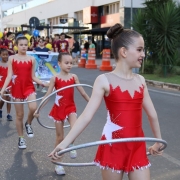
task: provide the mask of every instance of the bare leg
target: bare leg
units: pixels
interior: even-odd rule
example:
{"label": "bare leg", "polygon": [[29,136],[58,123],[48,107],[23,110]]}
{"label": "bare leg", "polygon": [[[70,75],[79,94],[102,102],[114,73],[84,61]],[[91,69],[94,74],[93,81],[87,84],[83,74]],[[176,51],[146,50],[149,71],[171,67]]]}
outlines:
{"label": "bare leg", "polygon": [[[77,115],[74,113],[73,113],[69,115],[68,119],[70,126],[71,130],[73,126],[77,119]],[[72,144],[74,142],[73,140]]]}
{"label": "bare leg", "polygon": [[[101,170],[102,178],[102,180],[122,180],[123,176],[123,170],[121,173],[113,172],[112,173],[112,169],[103,169],[105,170]],[[138,180],[140,179],[135,179]]]}
{"label": "bare leg", "polygon": [[[2,109],[4,104],[4,101],[1,100],[0,103],[0,109]],[[6,96],[1,97],[4,99],[5,97]]]}
{"label": "bare leg", "polygon": [[[11,104],[9,103],[7,103],[7,114],[10,114],[11,108]],[[12,99],[8,96],[6,96],[6,100],[9,101]]]}
{"label": "bare leg", "polygon": [[64,122],[55,122],[56,132],[56,137],[55,148],[61,141],[62,143],[62,141],[64,138],[64,130],[63,125],[64,127]]}
{"label": "bare leg", "polygon": [[130,172],[128,176],[129,176],[129,180],[150,180],[150,171],[148,167],[147,169],[139,170],[135,170],[132,172]]}
{"label": "bare leg", "polygon": [[[16,116],[16,128],[19,136],[23,136],[23,121],[24,113],[23,104],[15,104]],[[18,102],[17,99],[16,102]]]}
{"label": "bare leg", "polygon": [[[29,111],[27,121],[27,123],[31,125],[32,121],[34,117],[33,115],[35,111],[37,108],[37,103],[35,102],[31,102],[33,103],[28,103]],[[29,96],[27,100],[29,101],[34,100],[36,99],[36,95],[34,94],[33,94]]]}

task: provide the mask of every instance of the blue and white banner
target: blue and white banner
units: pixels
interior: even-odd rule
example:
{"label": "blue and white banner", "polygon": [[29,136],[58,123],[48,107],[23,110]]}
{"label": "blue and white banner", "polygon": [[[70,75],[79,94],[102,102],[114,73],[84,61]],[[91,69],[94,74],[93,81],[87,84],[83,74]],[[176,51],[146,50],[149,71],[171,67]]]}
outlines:
{"label": "blue and white banner", "polygon": [[36,77],[37,77],[42,80],[48,80],[53,76],[60,72],[60,67],[58,65],[58,53],[50,52],[52,53],[43,52],[39,52],[27,51],[27,55],[33,56],[35,58],[36,62],[35,69],[35,73]]}

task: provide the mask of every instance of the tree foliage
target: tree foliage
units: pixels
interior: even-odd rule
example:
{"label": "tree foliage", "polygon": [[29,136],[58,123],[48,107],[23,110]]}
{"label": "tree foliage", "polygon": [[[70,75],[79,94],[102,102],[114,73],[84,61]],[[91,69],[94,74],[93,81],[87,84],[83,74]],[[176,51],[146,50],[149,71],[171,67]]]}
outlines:
{"label": "tree foliage", "polygon": [[153,55],[156,60],[156,63],[161,64],[163,64],[165,68],[166,67],[172,66],[175,62],[177,57],[177,50],[179,45],[180,35],[180,5],[176,2],[172,0],[146,0],[145,4],[145,8],[139,10],[135,16],[134,17],[133,25],[134,29],[141,33],[145,39],[146,47],[148,51],[153,52]]}

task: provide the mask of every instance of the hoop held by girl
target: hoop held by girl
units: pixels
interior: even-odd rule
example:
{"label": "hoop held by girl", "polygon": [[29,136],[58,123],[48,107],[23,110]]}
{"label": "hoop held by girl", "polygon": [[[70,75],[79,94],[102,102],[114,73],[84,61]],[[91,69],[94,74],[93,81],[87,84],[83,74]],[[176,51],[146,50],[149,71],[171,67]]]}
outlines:
{"label": "hoop held by girl", "polygon": [[[3,95],[7,87],[11,80],[12,79],[11,97],[12,97],[15,102],[19,102],[27,100],[35,100],[36,98],[35,87],[34,89],[33,81],[43,86],[48,86],[48,84],[45,84],[38,79],[35,75],[34,71],[35,63],[35,59],[31,56],[27,56],[26,52],[28,48],[28,41],[26,37],[22,36],[16,39],[16,43],[18,50],[18,54],[10,56],[8,62],[8,74],[4,84],[1,90],[0,94]],[[26,144],[26,140],[25,142],[23,131],[23,127],[24,109],[23,104],[15,104],[16,118],[16,127],[18,134],[19,138],[18,143],[18,147],[21,149],[25,149],[27,145]],[[36,101],[31,103],[28,103],[29,112],[25,123],[25,127],[27,136],[31,138],[32,137],[34,136],[33,130],[31,126],[33,119],[33,115],[37,107]]]}
{"label": "hoop held by girl", "polygon": [[[123,28],[121,24],[116,24],[108,30],[107,35],[111,40],[111,46],[114,57],[117,63],[116,67],[112,72],[100,75],[95,81],[91,98],[85,109],[76,122],[71,130],[65,138],[49,155],[54,161],[61,157],[57,156],[57,151],[67,148],[70,143],[80,134],[89,123],[100,105],[103,98],[106,104],[107,112],[107,122],[104,127],[101,139],[104,140],[108,140],[120,138],[137,137],[144,137],[142,126],[142,109],[144,109],[148,117],[153,134],[155,138],[161,139],[161,134],[157,114],[150,97],[148,91],[144,78],[140,75],[132,73],[132,68],[140,68],[144,58],[144,41],[142,35],[133,30]],[[99,146],[94,160],[95,163],[101,170],[103,180],[122,180],[124,173],[127,173],[130,180],[150,180],[150,170],[149,172],[150,163],[146,154],[146,147],[145,142],[133,142],[131,143],[122,143],[102,145]],[[158,151],[162,145],[161,143],[156,143],[149,148],[149,152],[154,155],[159,155],[163,153]]]}
{"label": "hoop held by girl", "polygon": [[[55,146],[57,146],[62,141],[64,137],[64,133],[63,126],[65,121],[68,120],[70,124],[71,129],[72,128],[77,118],[76,110],[76,106],[74,100],[74,88],[71,88],[58,92],[55,99],[55,103],[53,106],[49,115],[50,118],[54,120],[56,129],[56,139]],[[73,61],[72,56],[68,53],[60,53],[58,57],[58,66],[59,64],[61,70],[59,74],[51,78],[49,87],[47,92],[44,98],[51,94],[54,88],[57,90],[58,89],[71,85],[76,84],[80,84],[79,80],[77,76],[78,75],[72,74],[70,73],[71,67],[72,69]],[[85,100],[89,102],[89,97],[81,86],[78,86],[77,89]],[[55,171],[58,175],[62,175],[65,174],[65,170],[62,166],[56,165],[55,167]],[[70,157],[75,159],[77,155],[75,150],[70,152]],[[74,146],[73,145],[74,140],[70,142],[70,146]],[[37,118],[39,115],[35,113],[36,114],[34,114]]]}

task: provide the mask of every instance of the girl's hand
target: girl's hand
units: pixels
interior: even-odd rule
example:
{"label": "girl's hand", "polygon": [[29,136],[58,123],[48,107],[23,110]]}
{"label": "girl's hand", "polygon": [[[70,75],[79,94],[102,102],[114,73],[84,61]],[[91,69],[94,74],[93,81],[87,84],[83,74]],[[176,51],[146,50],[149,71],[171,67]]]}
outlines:
{"label": "girl's hand", "polygon": [[58,153],[58,152],[64,149],[66,149],[60,144],[58,145],[57,145],[55,149],[48,155],[49,158],[50,156],[53,161],[56,160],[60,159],[62,156],[63,155],[59,156]]}
{"label": "girl's hand", "polygon": [[1,89],[0,94],[1,97],[2,95],[3,97],[4,93]]}
{"label": "girl's hand", "polygon": [[44,82],[43,81],[41,85],[44,87],[49,87],[50,83]]}
{"label": "girl's hand", "polygon": [[151,155],[162,155],[163,151],[158,151],[164,146],[160,143],[155,143],[154,145],[148,148],[149,151]]}
{"label": "girl's hand", "polygon": [[33,115],[34,117],[39,118],[39,114],[35,111]]}

